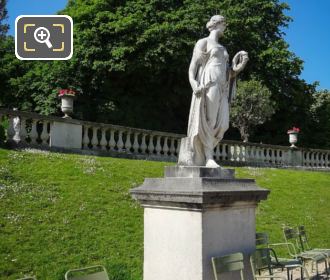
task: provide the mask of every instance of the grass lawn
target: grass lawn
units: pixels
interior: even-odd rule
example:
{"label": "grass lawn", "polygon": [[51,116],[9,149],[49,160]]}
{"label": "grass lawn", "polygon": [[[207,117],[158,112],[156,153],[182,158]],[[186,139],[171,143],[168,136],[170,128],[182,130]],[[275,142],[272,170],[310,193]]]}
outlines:
{"label": "grass lawn", "polygon": [[[97,264],[105,265],[112,280],[141,280],[143,260],[143,210],[138,203],[132,200],[128,190],[142,183],[145,177],[163,177],[163,167],[171,163],[84,156],[31,151],[19,152],[0,149],[0,279],[14,279],[28,275],[36,275],[38,279],[64,279],[64,274],[68,269]],[[257,215],[257,230],[269,232],[272,242],[282,242],[281,225],[289,223],[293,225],[304,224],[311,235],[310,242],[313,246],[330,248],[329,234],[330,230],[330,173],[272,169],[236,168],[237,177],[246,178],[255,178],[259,186],[270,189],[271,193],[268,200],[260,204]]]}

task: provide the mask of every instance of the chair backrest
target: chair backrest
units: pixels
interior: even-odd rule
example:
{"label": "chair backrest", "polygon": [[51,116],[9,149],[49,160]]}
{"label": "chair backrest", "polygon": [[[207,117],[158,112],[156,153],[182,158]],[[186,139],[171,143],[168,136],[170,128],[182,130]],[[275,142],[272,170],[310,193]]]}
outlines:
{"label": "chair backrest", "polygon": [[223,273],[228,272],[239,271],[240,273],[241,280],[244,280],[243,271],[244,267],[243,258],[243,254],[239,252],[228,255],[216,257],[212,257],[212,264],[215,280],[220,280],[220,274]]}
{"label": "chair backrest", "polygon": [[297,227],[299,238],[301,249],[303,251],[308,250],[312,249],[311,248],[308,243],[308,240],[306,231],[304,225],[301,225]]}
{"label": "chair backrest", "polygon": [[268,247],[269,242],[269,238],[267,233],[261,232],[263,233],[256,233],[256,246],[257,248],[262,247]]}
{"label": "chair backrest", "polygon": [[262,270],[267,269],[271,275],[272,273],[272,264],[271,255],[272,249],[270,248],[257,248],[254,253],[250,256],[250,261],[254,279],[257,274],[257,270],[258,271]]}
{"label": "chair backrest", "polygon": [[[300,244],[299,235],[297,230],[291,227],[283,227],[283,231],[284,237],[286,242],[289,243],[293,244],[294,247],[300,251],[302,251],[301,248]],[[291,249],[288,245],[288,249],[291,256],[292,255],[296,253],[294,251],[293,253]]]}
{"label": "chair backrest", "polygon": [[65,276],[65,280],[109,280],[109,278],[106,270],[104,266],[98,265],[94,266],[86,267],[85,268],[73,269],[66,272]]}

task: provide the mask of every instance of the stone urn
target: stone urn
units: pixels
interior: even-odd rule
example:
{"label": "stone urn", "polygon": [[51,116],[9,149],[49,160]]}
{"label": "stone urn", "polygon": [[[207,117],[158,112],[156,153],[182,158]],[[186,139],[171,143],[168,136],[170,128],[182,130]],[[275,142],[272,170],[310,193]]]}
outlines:
{"label": "stone urn", "polygon": [[294,128],[288,130],[287,132],[289,136],[289,143],[291,144],[290,148],[297,148],[297,146],[295,145],[298,141],[298,135],[300,131],[300,129],[295,127],[292,127]]}
{"label": "stone urn", "polygon": [[71,116],[73,112],[73,102],[76,97],[76,95],[75,91],[71,90],[60,90],[59,95],[58,95],[61,100],[61,109],[64,114],[63,118],[71,118]]}

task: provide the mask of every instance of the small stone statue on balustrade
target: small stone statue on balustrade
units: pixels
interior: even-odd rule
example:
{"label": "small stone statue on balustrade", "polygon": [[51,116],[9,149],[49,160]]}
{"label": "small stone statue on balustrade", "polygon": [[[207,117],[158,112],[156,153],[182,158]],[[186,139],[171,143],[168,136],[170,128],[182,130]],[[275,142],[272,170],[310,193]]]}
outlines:
{"label": "small stone statue on balustrade", "polygon": [[229,126],[229,105],[235,95],[237,74],[243,70],[247,64],[248,58],[247,52],[243,51],[238,52],[233,58],[231,68],[229,65],[229,56],[225,47],[221,45],[218,41],[225,31],[226,25],[225,18],[220,15],[214,15],[206,25],[210,33],[208,37],[200,39],[195,45],[192,58],[189,69],[189,79],[193,92],[192,100],[190,110],[187,137],[182,139],[180,149],[178,165],[185,166],[203,166],[216,168],[220,166],[213,160],[213,152],[215,147],[222,139]]}

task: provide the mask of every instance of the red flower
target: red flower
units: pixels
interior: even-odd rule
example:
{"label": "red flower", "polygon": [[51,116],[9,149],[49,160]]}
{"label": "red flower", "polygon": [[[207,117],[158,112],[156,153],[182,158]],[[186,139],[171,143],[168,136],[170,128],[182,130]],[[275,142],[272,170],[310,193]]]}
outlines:
{"label": "red flower", "polygon": [[74,90],[70,89],[60,89],[59,92],[58,96],[60,97],[63,96],[75,96],[76,94],[76,92]]}
{"label": "red flower", "polygon": [[294,128],[288,130],[287,132],[288,134],[293,133],[299,133],[300,131],[300,129],[296,127],[292,127]]}

